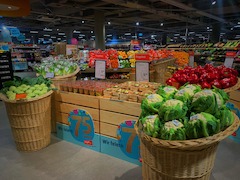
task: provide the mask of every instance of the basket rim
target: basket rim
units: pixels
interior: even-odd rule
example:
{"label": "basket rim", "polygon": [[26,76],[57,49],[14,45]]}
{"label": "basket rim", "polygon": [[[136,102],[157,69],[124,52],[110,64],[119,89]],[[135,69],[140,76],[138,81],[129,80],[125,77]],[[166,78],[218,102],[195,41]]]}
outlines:
{"label": "basket rim", "polygon": [[53,92],[51,89],[50,91],[45,94],[41,96],[36,97],[31,99],[27,99],[13,100],[9,100],[6,96],[5,94],[0,93],[0,99],[4,101],[4,102],[11,103],[24,103],[36,101],[47,97],[51,95]]}
{"label": "basket rim", "polygon": [[183,149],[187,150],[204,148],[209,146],[215,143],[217,143],[224,139],[228,136],[232,134],[234,132],[239,128],[240,122],[238,116],[234,113],[232,112],[234,116],[234,121],[232,125],[225,129],[225,130],[211,136],[204,138],[195,139],[185,140],[174,140],[172,141],[168,140],[164,140],[156,138],[149,136],[142,131],[139,130],[137,126],[137,122],[135,125],[135,129],[141,140],[145,140],[159,147],[171,149]]}
{"label": "basket rim", "polygon": [[[58,80],[68,78],[74,76],[79,73],[80,69],[78,65],[77,68],[73,73],[62,76],[56,76],[53,78],[49,78],[52,80]],[[37,73],[36,76],[40,76],[41,75]]]}
{"label": "basket rim", "polygon": [[226,93],[228,93],[239,89],[240,87],[240,78],[238,78],[238,82],[233,86],[229,88],[223,89]]}

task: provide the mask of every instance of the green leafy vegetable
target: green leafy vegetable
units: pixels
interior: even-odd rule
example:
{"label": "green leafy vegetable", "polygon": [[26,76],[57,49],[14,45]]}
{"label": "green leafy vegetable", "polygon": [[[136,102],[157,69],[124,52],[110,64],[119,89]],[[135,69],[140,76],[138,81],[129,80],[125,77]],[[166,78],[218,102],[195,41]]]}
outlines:
{"label": "green leafy vegetable", "polygon": [[234,123],[234,116],[230,109],[225,106],[217,112],[215,116],[216,116],[216,118],[220,119],[221,125],[221,130],[223,130],[229,126],[232,125],[233,121]]}
{"label": "green leafy vegetable", "polygon": [[160,86],[158,90],[157,89],[157,94],[161,95],[165,100],[172,99],[177,91],[178,90],[174,87],[170,86]]}
{"label": "green leafy vegetable", "polygon": [[220,130],[220,120],[217,119],[212,115],[208,113],[202,112],[191,116],[189,121],[187,125],[186,126],[186,133],[188,138],[190,139],[194,139],[198,138],[207,137],[215,134],[219,132]]}
{"label": "green leafy vegetable", "polygon": [[162,128],[160,132],[160,138],[166,140],[185,140],[186,138],[185,129],[183,124],[177,120],[171,120],[173,121],[166,122]]}
{"label": "green leafy vegetable", "polygon": [[188,109],[186,105],[186,104],[179,100],[173,99],[165,101],[159,110],[159,117],[165,121],[175,120],[176,119],[180,119],[186,116]]}
{"label": "green leafy vegetable", "polygon": [[161,123],[160,123],[158,115],[151,115],[149,116],[148,116],[142,119],[141,122],[143,127],[143,131],[148,135],[154,137],[158,137],[159,135],[159,134],[161,127]]}

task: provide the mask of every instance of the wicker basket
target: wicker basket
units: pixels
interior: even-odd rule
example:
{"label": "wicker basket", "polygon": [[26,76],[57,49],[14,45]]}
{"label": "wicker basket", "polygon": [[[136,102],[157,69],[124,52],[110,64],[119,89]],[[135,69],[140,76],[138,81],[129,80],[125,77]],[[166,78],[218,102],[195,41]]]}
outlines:
{"label": "wicker basket", "polygon": [[41,149],[45,147],[50,144],[51,126],[50,124],[51,120],[51,98],[52,90],[46,94],[40,97],[34,98],[30,100],[11,101],[1,94],[0,100],[1,98],[5,103],[6,108],[12,131],[13,136],[16,144],[17,150],[22,151],[36,151]]}
{"label": "wicker basket", "polygon": [[224,91],[228,93],[239,89],[240,87],[240,78],[238,78],[238,80],[237,84],[236,84],[233,86],[229,88],[223,89]]}
{"label": "wicker basket", "polygon": [[238,129],[239,125],[239,121],[238,117],[234,113],[235,119],[233,124],[224,131],[210,137],[190,140],[180,141],[170,141],[153,138],[140,131],[136,129],[141,141],[141,145],[142,167],[143,179],[146,180],[197,180],[209,180],[214,163],[216,154],[217,147],[219,142],[231,134]]}
{"label": "wicker basket", "polygon": [[154,82],[159,82],[157,83],[165,84],[166,79],[165,74],[168,66],[170,66],[174,65],[174,63],[176,59],[172,58],[170,59],[165,60],[152,64],[152,65],[155,71],[154,76]]}

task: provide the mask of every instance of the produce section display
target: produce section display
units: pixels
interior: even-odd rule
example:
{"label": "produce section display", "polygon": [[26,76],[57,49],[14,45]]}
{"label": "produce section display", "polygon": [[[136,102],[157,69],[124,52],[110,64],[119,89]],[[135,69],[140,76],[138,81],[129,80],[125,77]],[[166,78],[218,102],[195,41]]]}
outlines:
{"label": "produce section display", "polygon": [[75,63],[69,62],[70,61],[60,60],[52,60],[48,61],[44,61],[39,65],[35,66],[35,69],[38,74],[43,76],[46,77],[47,73],[53,73],[53,76],[62,76],[70,74],[76,71],[78,67],[79,66]]}
{"label": "produce section display", "polygon": [[111,88],[106,88],[108,89],[104,90],[104,96],[105,98],[109,98],[113,100],[121,100],[128,101],[137,102],[141,103],[142,99],[143,99],[148,95],[156,92],[156,91],[160,85],[159,83],[145,82],[141,82],[130,81],[116,85]]}
{"label": "produce section display", "polygon": [[211,89],[201,89],[201,86],[188,84],[189,85],[181,86],[179,90],[171,86],[161,86],[155,94],[150,94],[143,100],[141,105],[142,111],[140,118],[139,128],[144,131],[148,135],[157,138],[167,140],[181,140],[201,138],[211,136],[219,132],[224,130],[234,122],[234,114],[227,108],[225,104],[229,97],[223,90],[217,88]]}
{"label": "produce section display", "polygon": [[225,66],[221,66],[215,67],[207,63],[204,67],[200,66],[199,66],[195,68],[187,67],[182,70],[179,70],[175,72],[171,78],[167,79],[166,83],[169,85],[175,85],[180,86],[185,84],[186,83],[195,84],[199,84],[203,88],[210,88],[215,86],[216,87],[221,89],[225,89],[234,86],[238,81],[238,74],[237,70],[230,68],[226,68]]}
{"label": "produce section display", "polygon": [[18,77],[13,77],[15,78],[11,81],[8,81],[3,83],[3,87],[0,92],[1,93],[5,95],[10,100],[29,99],[35,98],[45,94],[51,90],[51,81],[48,79],[46,79],[42,76],[40,76],[36,78],[24,78],[22,79]]}
{"label": "produce section display", "polygon": [[94,81],[76,81],[74,82],[69,82],[61,83],[60,85],[60,89],[61,91],[77,93],[82,94],[96,96],[103,96],[103,91],[108,88],[110,88],[118,84],[112,82]]}

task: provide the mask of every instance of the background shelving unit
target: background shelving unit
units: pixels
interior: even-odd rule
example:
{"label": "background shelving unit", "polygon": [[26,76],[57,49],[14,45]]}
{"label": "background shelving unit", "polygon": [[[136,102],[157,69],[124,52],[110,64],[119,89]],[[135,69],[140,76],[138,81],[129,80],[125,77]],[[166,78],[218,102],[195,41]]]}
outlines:
{"label": "background shelving unit", "polygon": [[2,87],[2,83],[9,80],[13,79],[13,71],[11,57],[11,53],[9,52],[2,52],[4,53],[0,53],[0,90]]}

